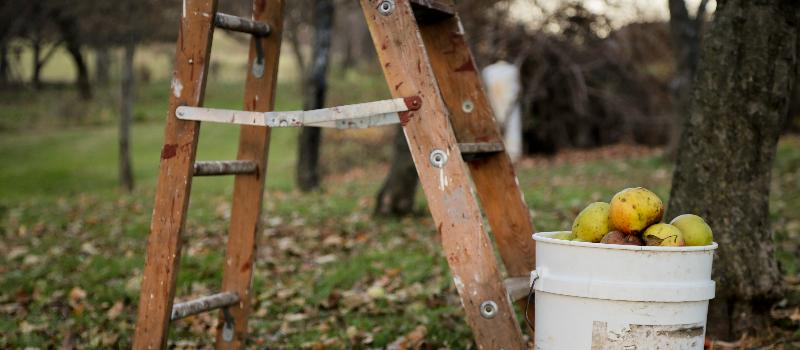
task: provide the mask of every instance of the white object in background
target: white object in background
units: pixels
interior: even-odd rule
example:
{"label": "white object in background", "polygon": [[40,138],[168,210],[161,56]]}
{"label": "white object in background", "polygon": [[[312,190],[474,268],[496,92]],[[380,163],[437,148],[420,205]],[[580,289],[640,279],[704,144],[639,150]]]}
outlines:
{"label": "white object in background", "polygon": [[503,131],[506,150],[513,161],[516,162],[522,155],[522,129],[521,110],[518,97],[521,91],[520,76],[519,69],[514,65],[501,60],[484,68],[482,72],[483,80],[486,86],[487,92],[497,121]]}
{"label": "white object in background", "polygon": [[532,237],[536,240],[536,270],[532,273],[535,293],[535,349],[590,349],[594,350],[617,349],[703,349],[708,303],[715,296],[715,284],[711,277],[711,268],[716,242],[708,246],[676,247],[631,246],[569,241],[550,238],[555,232],[539,232]]}

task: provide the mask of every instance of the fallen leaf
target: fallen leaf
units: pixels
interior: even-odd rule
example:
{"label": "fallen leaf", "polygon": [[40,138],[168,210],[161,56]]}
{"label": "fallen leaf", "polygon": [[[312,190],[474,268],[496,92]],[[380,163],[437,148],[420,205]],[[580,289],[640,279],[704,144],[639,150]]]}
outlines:
{"label": "fallen leaf", "polygon": [[86,298],[87,294],[87,292],[79,287],[76,286],[71,289],[69,293],[69,298],[71,302],[77,302],[82,300]]}
{"label": "fallen leaf", "polygon": [[122,301],[118,301],[107,311],[106,316],[107,316],[109,320],[113,320],[117,318],[122,312],[124,309],[124,304]]}
{"label": "fallen leaf", "polygon": [[427,328],[422,325],[416,327],[413,331],[405,335],[400,337],[386,347],[387,350],[420,350],[425,343],[425,337],[427,333]]}

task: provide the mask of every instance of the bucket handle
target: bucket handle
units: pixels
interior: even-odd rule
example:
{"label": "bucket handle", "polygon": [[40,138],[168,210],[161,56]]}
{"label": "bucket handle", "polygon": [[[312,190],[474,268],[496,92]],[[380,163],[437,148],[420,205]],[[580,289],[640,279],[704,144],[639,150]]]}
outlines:
{"label": "bucket handle", "polygon": [[528,316],[529,307],[531,300],[534,296],[534,288],[535,282],[540,278],[539,273],[535,270],[531,271],[530,285],[530,289],[527,297],[526,302],[524,313],[525,320],[528,325],[531,329],[535,329],[533,325]]}

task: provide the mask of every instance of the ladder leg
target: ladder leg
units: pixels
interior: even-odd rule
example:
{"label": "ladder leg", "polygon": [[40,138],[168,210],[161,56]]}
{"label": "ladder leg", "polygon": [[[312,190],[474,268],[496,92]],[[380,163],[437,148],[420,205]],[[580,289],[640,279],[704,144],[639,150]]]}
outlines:
{"label": "ladder leg", "polygon": [[419,111],[407,113],[402,119],[404,132],[436,225],[440,234],[444,252],[478,347],[484,349],[524,349],[522,334],[500,276],[490,240],[483,228],[480,210],[471,188],[469,175],[450,124],[447,108],[441,95],[408,0],[395,0],[387,7],[382,1],[360,0],[391,93],[396,97],[420,95],[423,103]]}
{"label": "ladder leg", "polygon": [[[432,67],[439,83],[443,98],[451,113],[450,119],[457,138],[461,143],[486,142],[503,142],[497,128],[491,107],[482,87],[480,78],[458,16],[419,27],[427,49]],[[524,200],[511,160],[506,152],[499,152],[476,160],[468,162],[473,181],[492,230],[495,241],[508,273],[512,277],[527,277],[535,265],[535,242],[530,238],[534,230],[527,205]],[[525,308],[525,300],[521,300],[520,307]],[[532,307],[528,316],[533,319]]]}
{"label": "ladder leg", "polygon": [[[254,160],[257,164],[257,174],[242,174],[235,177],[234,190],[226,257],[224,261],[224,271],[222,290],[226,292],[235,292],[241,297],[238,305],[228,310],[234,321],[234,330],[232,338],[226,338],[224,328],[225,315],[221,313],[217,336],[216,349],[243,349],[250,310],[252,274],[255,262],[256,246],[267,167],[267,159],[269,144],[270,128],[258,126],[241,126],[238,156],[238,160]],[[254,111],[268,111],[273,109],[282,31],[282,21],[284,4],[284,0],[254,0],[254,20],[270,24],[271,34],[267,37],[259,38],[253,37],[251,40],[245,92],[245,110]],[[254,75],[253,66],[258,58],[256,40],[261,40],[263,72],[260,77]]]}
{"label": "ladder leg", "polygon": [[201,106],[204,93],[213,29],[212,23],[217,4],[215,0],[187,0],[184,4],[177,43],[176,60],[169,103],[164,145],[161,154],[160,169],[148,242],[133,345],[133,349],[160,349],[165,347],[175,288],[175,283],[181,247],[180,235],[185,223],[198,137],[199,122],[178,120],[174,112],[179,105]]}

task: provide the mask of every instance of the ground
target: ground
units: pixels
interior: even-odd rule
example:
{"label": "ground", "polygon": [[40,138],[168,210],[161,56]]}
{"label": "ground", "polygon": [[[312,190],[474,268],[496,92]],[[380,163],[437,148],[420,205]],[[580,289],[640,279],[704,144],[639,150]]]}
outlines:
{"label": "ground", "polygon": [[[0,348],[129,348],[151,212],[169,81],[156,78],[140,88],[132,137],[137,190],[127,195],[117,188],[114,93],[100,90],[95,103],[77,102],[71,89],[57,88],[38,93],[25,89],[0,92]],[[324,189],[304,195],[293,187],[296,130],[275,130],[272,139],[263,217],[254,282],[254,313],[250,320],[251,348],[382,348],[404,336],[424,340],[428,348],[470,348],[472,340],[422,195],[418,197],[418,215],[403,219],[372,219],[374,196],[388,168],[392,128],[358,132],[326,132],[323,151]],[[576,213],[590,202],[609,199],[620,188],[645,185],[667,200],[672,167],[658,149],[620,145],[589,151],[567,151],[550,158],[531,157],[518,164],[519,179],[537,231],[568,229]],[[777,327],[749,337],[740,344],[777,344],[789,350],[800,332],[800,136],[786,136],[781,140],[773,175],[771,217],[781,266],[792,291],[773,311]],[[181,300],[218,291],[233,181],[229,178],[199,178],[194,183],[176,295]],[[175,322],[169,340],[174,348],[208,348],[217,319],[214,313]],[[380,98],[384,90],[381,79],[334,71],[340,82],[332,86],[332,103]],[[235,154],[235,126],[203,125],[198,159],[231,159]],[[240,105],[241,84],[223,80],[209,85],[207,105],[234,108]],[[278,109],[299,108],[297,87],[284,81],[278,97]],[[530,239],[526,231],[519,239]]]}

